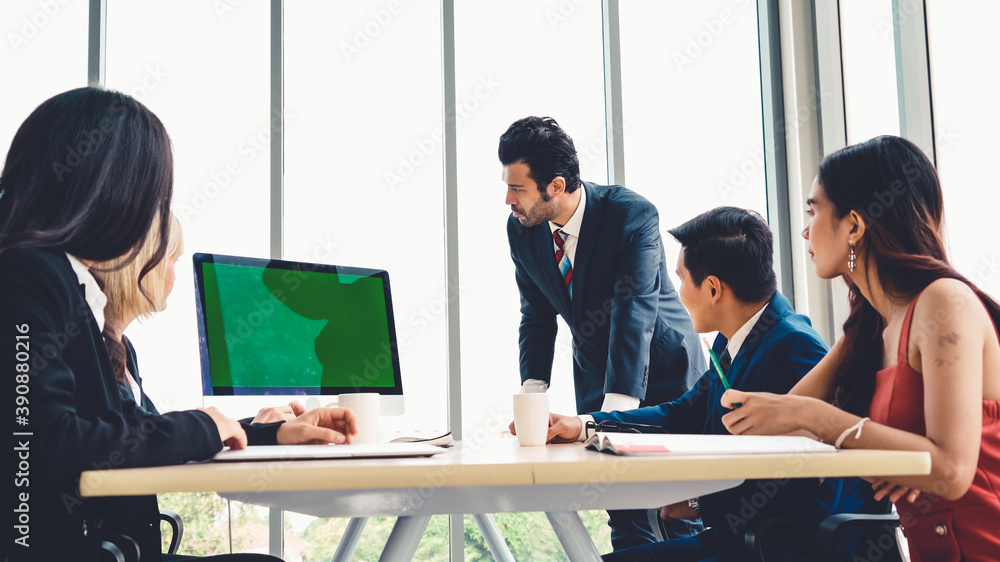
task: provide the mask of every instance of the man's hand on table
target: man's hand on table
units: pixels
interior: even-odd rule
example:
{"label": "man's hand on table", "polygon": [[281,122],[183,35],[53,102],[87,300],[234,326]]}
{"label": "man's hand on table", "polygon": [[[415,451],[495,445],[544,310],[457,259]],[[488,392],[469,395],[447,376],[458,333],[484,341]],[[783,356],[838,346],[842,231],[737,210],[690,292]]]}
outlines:
{"label": "man's hand on table", "polygon": [[321,444],[334,443],[338,444],[351,443],[358,432],[358,424],[356,416],[350,409],[342,408],[316,408],[298,416],[294,419],[279,426],[277,433],[277,440],[279,444]]}
{"label": "man's hand on table", "polygon": [[253,419],[251,423],[270,423],[280,421],[290,421],[303,414],[308,410],[299,401],[292,401],[289,404],[275,407],[269,407],[261,409]]}
{"label": "man's hand on table", "polygon": [[[546,443],[569,443],[576,442],[583,429],[581,420],[576,416],[567,416],[553,413],[549,413],[549,427],[546,439]],[[516,429],[513,420],[508,427],[512,435],[516,435]]]}

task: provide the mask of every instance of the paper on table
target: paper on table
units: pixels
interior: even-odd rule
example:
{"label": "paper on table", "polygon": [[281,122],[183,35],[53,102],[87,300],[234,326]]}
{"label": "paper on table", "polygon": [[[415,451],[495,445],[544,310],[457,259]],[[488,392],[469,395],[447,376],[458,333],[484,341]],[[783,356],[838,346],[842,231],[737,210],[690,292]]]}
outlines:
{"label": "paper on table", "polygon": [[802,436],[746,436],[724,435],[658,434],[613,433],[597,432],[584,443],[587,448],[603,452],[622,455],[631,454],[736,454],[759,453],[798,453],[831,452],[837,451],[833,446]]}
{"label": "paper on table", "polygon": [[454,440],[451,432],[450,431],[439,436],[426,438],[418,437],[401,437],[391,440],[392,443],[420,443],[437,446],[445,448],[449,448],[454,446]]}
{"label": "paper on table", "polygon": [[223,462],[263,461],[270,460],[300,460],[399,457],[413,457],[430,456],[444,452],[443,448],[419,443],[374,443],[376,444],[270,445],[249,446],[243,449],[225,449],[208,460]]}

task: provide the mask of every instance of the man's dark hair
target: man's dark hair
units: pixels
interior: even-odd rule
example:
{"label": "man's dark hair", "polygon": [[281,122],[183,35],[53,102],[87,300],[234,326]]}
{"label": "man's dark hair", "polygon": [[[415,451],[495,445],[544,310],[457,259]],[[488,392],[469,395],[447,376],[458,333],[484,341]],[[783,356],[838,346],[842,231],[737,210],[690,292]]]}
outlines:
{"label": "man's dark hair", "polygon": [[766,221],[756,212],[734,207],[720,207],[702,214],[673,229],[668,232],[684,247],[684,265],[696,285],[700,286],[707,276],[714,275],[731,287],[737,299],[745,303],[759,303],[770,299],[776,291],[776,278],[773,268],[773,235]]}
{"label": "man's dark hair", "polygon": [[530,171],[529,175],[537,184],[539,190],[544,194],[547,186],[556,176],[564,177],[567,193],[573,193],[580,185],[579,161],[573,141],[553,118],[547,117],[529,116],[514,122],[500,138],[498,153],[500,162],[505,166],[520,162],[526,164]]}

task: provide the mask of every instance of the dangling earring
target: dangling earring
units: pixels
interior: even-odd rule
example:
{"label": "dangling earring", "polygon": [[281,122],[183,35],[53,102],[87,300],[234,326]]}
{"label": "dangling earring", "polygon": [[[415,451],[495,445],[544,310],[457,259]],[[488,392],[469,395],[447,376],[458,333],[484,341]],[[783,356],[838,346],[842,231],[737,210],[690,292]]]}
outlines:
{"label": "dangling earring", "polygon": [[848,261],[848,265],[850,272],[854,273],[856,266],[856,259],[857,257],[855,251],[855,246],[854,242],[849,242],[850,246],[850,252]]}

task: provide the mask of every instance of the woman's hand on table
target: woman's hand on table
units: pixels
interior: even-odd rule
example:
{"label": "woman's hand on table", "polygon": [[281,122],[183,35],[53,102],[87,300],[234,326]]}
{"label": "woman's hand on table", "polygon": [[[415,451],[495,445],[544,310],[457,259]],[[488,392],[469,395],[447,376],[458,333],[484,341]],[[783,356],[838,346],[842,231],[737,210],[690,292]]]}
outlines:
{"label": "woman's hand on table", "polygon": [[210,416],[215,423],[222,442],[232,449],[244,449],[247,445],[247,436],[240,422],[224,415],[216,407],[198,408],[198,410]]}

